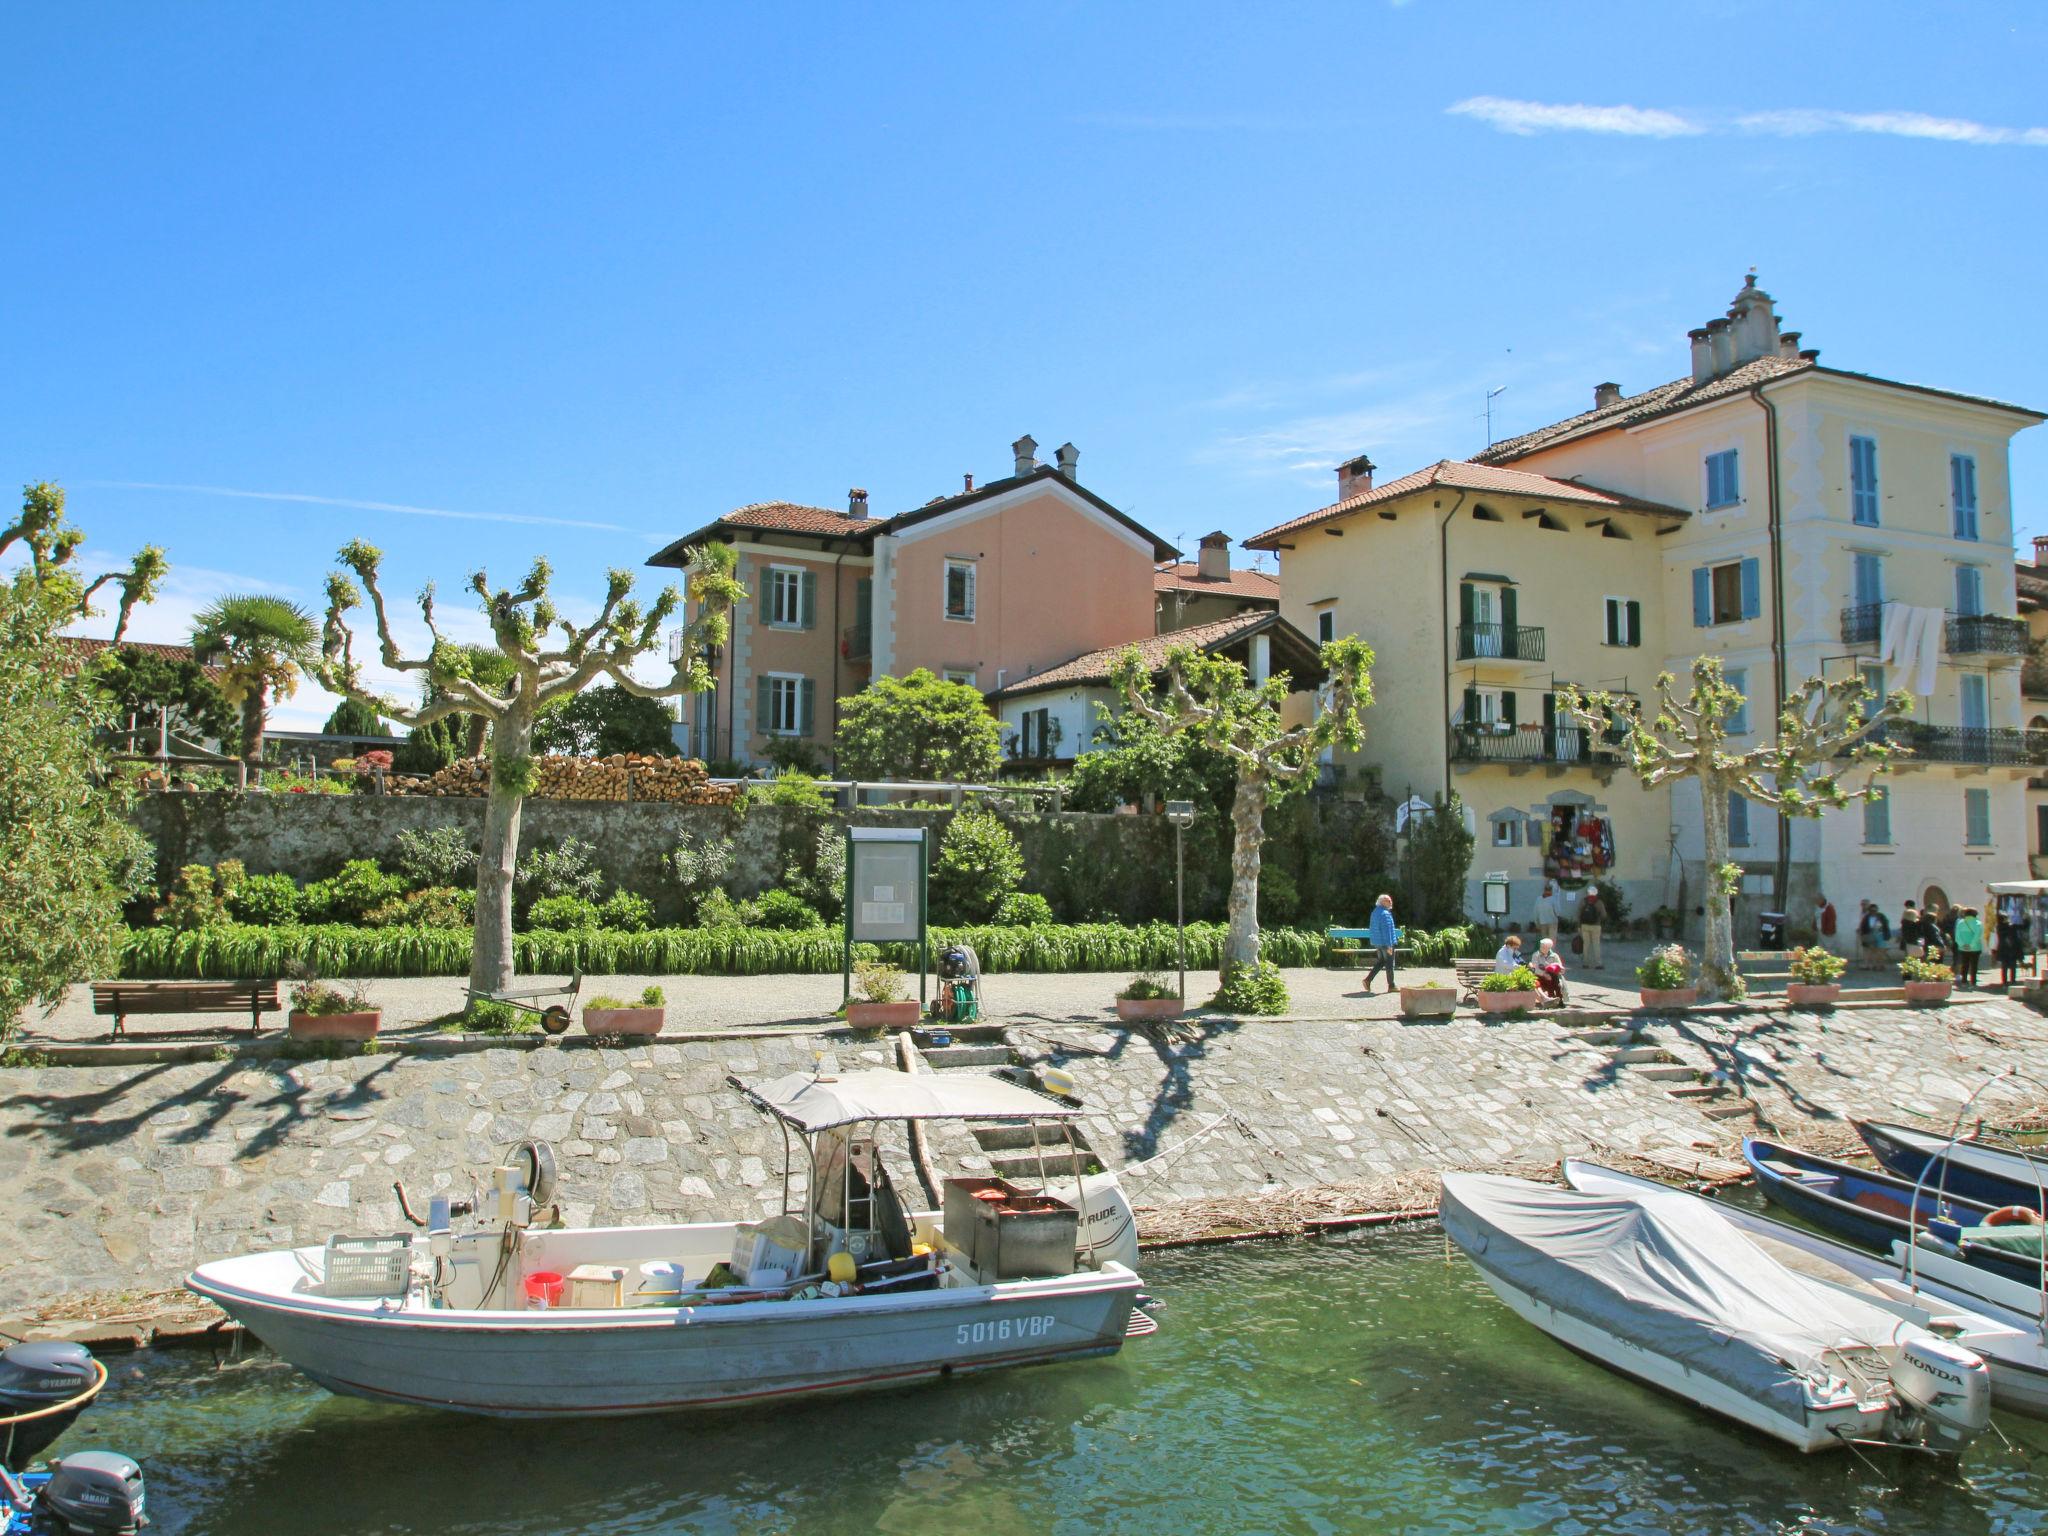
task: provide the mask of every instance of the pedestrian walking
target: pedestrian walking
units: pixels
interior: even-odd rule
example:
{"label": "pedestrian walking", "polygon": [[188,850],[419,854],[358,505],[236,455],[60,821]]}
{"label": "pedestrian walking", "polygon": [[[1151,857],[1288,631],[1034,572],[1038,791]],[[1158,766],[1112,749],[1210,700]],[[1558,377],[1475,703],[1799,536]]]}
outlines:
{"label": "pedestrian walking", "polygon": [[1978,986],[1978,971],[1982,956],[1984,932],[1980,916],[1975,908],[1961,909],[1954,931],[1955,953],[1954,970],[1957,983],[1973,989]]}
{"label": "pedestrian walking", "polygon": [[1864,899],[1861,904],[1861,915],[1858,922],[1859,960],[1867,967],[1881,969],[1886,965],[1892,936],[1891,923],[1874,901]]}
{"label": "pedestrian walking", "polygon": [[1393,898],[1387,894],[1381,894],[1377,899],[1368,923],[1368,940],[1375,949],[1374,961],[1365,978],[1364,991],[1369,994],[1374,980],[1384,968],[1389,993],[1396,991],[1396,953],[1400,935],[1393,916]]}
{"label": "pedestrian walking", "polygon": [[1533,926],[1541,937],[1554,940],[1557,934],[1560,918],[1555,883],[1546,877],[1543,883],[1533,911]]}
{"label": "pedestrian walking", "polygon": [[1831,951],[1835,950],[1838,930],[1838,915],[1835,906],[1822,892],[1816,898],[1815,928],[1822,948]]}
{"label": "pedestrian walking", "polygon": [[1922,954],[1925,938],[1925,927],[1921,913],[1914,903],[1909,900],[1904,905],[1897,929],[1897,940],[1901,956]]}
{"label": "pedestrian walking", "polygon": [[1580,905],[1578,917],[1583,966],[1590,970],[1603,970],[1601,940],[1606,918],[1606,909],[1597,885],[1588,885]]}
{"label": "pedestrian walking", "polygon": [[2000,986],[2007,989],[2016,984],[2026,942],[2023,920],[2001,912],[1997,919],[1995,945],[2000,972]]}

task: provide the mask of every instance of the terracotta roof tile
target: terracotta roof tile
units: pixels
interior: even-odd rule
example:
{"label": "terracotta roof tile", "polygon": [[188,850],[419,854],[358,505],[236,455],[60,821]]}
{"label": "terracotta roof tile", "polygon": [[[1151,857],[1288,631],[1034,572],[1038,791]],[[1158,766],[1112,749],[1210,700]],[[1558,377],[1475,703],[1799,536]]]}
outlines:
{"label": "terracotta roof tile", "polygon": [[2017,597],[2022,611],[2048,606],[2048,571],[2028,562],[2016,562],[2015,573]]}
{"label": "terracotta roof tile", "polygon": [[1429,468],[1411,473],[1243,540],[1243,547],[1273,549],[1286,535],[1418,492],[1438,488],[1514,496],[1557,503],[1632,511],[1683,518],[1689,515],[1685,510],[1574,481],[1562,480],[1526,471],[1466,461],[1442,460]]}
{"label": "terracotta roof tile", "polygon": [[856,517],[830,509],[781,501],[770,501],[737,507],[718,520],[739,527],[830,536],[858,535],[879,525],[880,519]]}
{"label": "terracotta roof tile", "polygon": [[1221,596],[1240,599],[1278,602],[1280,595],[1279,581],[1270,574],[1246,569],[1232,569],[1224,579],[1204,577],[1197,562],[1178,562],[1155,571],[1155,590]]}
{"label": "terracotta roof tile", "polygon": [[[1125,644],[1091,651],[989,694],[991,700],[1020,695],[1055,687],[1107,684],[1116,661],[1123,651],[1134,644],[1143,662],[1154,672],[1163,667],[1168,651],[1180,646],[1206,651],[1218,650],[1266,629],[1274,629],[1281,648],[1292,648],[1301,654],[1295,660],[1316,656],[1314,644],[1270,609],[1236,615],[1226,619],[1143,637]],[[1273,667],[1299,676],[1305,669],[1299,665],[1284,667],[1276,654]]]}
{"label": "terracotta roof tile", "polygon": [[[195,658],[192,648],[188,645],[147,642],[124,639],[120,643],[120,649],[131,650],[170,662],[190,662]],[[60,635],[55,638],[59,644],[77,654],[83,661],[114,647],[114,642],[106,638]],[[220,666],[210,666],[203,669],[206,676],[216,681],[223,675]]]}

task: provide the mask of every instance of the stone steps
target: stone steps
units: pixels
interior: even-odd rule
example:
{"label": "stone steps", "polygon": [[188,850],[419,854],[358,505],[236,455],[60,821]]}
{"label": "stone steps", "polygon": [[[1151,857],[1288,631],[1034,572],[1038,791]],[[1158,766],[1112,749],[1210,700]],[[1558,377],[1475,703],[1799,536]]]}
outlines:
{"label": "stone steps", "polygon": [[1616,1066],[1650,1063],[1670,1063],[1676,1060],[1664,1047],[1653,1045],[1638,1045],[1625,1047],[1609,1053],[1608,1060]]}
{"label": "stone steps", "polygon": [[1086,1152],[1068,1152],[1063,1146],[1056,1154],[1049,1149],[1043,1159],[1031,1154],[991,1157],[993,1175],[1018,1183],[1036,1186],[1041,1182],[1041,1168],[1044,1181],[1069,1179],[1086,1174],[1095,1159]]}
{"label": "stone steps", "polygon": [[1036,1145],[1065,1147],[1065,1138],[1056,1130],[1040,1129],[1034,1142],[1034,1128],[1028,1125],[975,1124],[970,1129],[983,1150],[991,1153],[1029,1149]]}
{"label": "stone steps", "polygon": [[975,1068],[1008,1065],[1013,1061],[1013,1053],[1007,1045],[956,1045],[952,1046],[923,1049],[922,1055],[933,1069]]}
{"label": "stone steps", "polygon": [[1699,1076],[1698,1069],[1679,1062],[1672,1062],[1668,1064],[1647,1065],[1641,1068],[1638,1074],[1648,1080],[1667,1082],[1695,1082]]}

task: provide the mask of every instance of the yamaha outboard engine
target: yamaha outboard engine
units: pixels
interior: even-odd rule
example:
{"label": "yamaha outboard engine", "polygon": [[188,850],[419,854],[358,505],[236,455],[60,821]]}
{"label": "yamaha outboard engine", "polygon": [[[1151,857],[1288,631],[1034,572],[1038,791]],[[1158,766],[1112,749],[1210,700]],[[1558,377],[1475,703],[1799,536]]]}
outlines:
{"label": "yamaha outboard engine", "polygon": [[0,1419],[35,1412],[74,1400],[69,1410],[14,1424],[0,1424],[0,1463],[13,1472],[23,1470],[79,1416],[101,1374],[91,1354],[80,1344],[64,1342],[37,1342],[13,1344],[0,1354]]}
{"label": "yamaha outboard engine", "polygon": [[111,1452],[89,1451],[66,1456],[52,1466],[52,1477],[35,1498],[33,1531],[39,1536],[132,1536],[146,1523],[145,1492],[140,1468],[131,1458]]}

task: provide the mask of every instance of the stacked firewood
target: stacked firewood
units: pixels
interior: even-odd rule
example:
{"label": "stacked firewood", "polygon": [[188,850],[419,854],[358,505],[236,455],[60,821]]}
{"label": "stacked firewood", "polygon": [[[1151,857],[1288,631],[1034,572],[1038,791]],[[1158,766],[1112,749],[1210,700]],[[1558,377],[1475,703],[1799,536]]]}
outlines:
{"label": "stacked firewood", "polygon": [[[730,805],[738,797],[734,786],[711,784],[705,765],[700,760],[623,753],[602,757],[542,756],[534,759],[535,783],[531,797],[588,801],[650,801],[706,805]],[[436,797],[481,796],[489,791],[490,761],[482,756],[457,761],[428,776],[395,775],[386,780],[389,794]]]}

